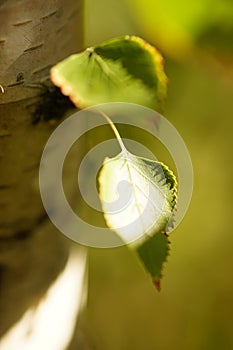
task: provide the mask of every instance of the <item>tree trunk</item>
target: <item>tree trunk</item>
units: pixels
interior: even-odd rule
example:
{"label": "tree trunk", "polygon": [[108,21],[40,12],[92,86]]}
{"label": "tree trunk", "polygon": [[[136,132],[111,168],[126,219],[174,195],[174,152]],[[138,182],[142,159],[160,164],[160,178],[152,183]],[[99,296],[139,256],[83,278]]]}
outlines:
{"label": "tree trunk", "polygon": [[[40,196],[38,182],[38,174],[40,158],[46,141],[53,130],[58,124],[61,118],[65,118],[71,105],[50,84],[48,79],[50,67],[60,60],[82,48],[82,0],[0,0],[0,170],[0,284],[0,338],[20,318],[27,309],[36,303],[65,266],[69,252],[70,241],[61,235],[49,221],[44,211]],[[67,174],[67,182],[66,186],[72,194],[74,185]]]}

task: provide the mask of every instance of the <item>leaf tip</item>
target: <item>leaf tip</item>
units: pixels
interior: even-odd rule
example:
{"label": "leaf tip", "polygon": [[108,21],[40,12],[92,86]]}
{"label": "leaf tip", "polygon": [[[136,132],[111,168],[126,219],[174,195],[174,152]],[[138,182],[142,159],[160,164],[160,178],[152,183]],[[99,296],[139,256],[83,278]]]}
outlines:
{"label": "leaf tip", "polygon": [[161,290],[161,280],[160,279],[157,279],[153,280],[153,283],[159,293]]}

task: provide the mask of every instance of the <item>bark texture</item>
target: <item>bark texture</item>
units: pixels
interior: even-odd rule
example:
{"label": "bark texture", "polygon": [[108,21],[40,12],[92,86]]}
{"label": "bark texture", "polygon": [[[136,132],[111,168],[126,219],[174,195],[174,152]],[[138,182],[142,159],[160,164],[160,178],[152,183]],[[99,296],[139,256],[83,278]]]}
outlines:
{"label": "bark texture", "polygon": [[[38,183],[38,169],[41,155],[46,141],[51,133],[58,123],[58,119],[66,117],[65,111],[69,105],[61,97],[57,91],[50,87],[48,80],[50,67],[57,62],[82,48],[82,0],[0,0],[0,336],[6,332],[12,324],[20,318],[27,308],[37,301],[46,290],[51,282],[59,273],[65,264],[69,250],[69,242],[59,233],[47,219],[41,202]],[[75,182],[69,181],[69,170],[66,175],[66,188],[72,194]]]}
{"label": "bark texture", "polygon": [[2,87],[0,94],[0,163],[1,172],[0,179],[0,203],[1,213],[0,236],[8,237],[16,234],[16,230],[19,232],[31,230],[43,214],[43,210],[38,189],[38,167],[42,150],[48,137],[56,124],[56,114],[53,109],[53,98],[51,98],[50,115],[50,123],[32,123],[43,118],[43,112],[38,111],[38,105],[43,105],[43,100],[47,91],[45,83],[49,76],[49,70],[51,66],[68,55],[81,49],[81,1],[77,0],[38,0],[34,1],[24,0],[9,0],[3,2],[0,8],[0,83]]}

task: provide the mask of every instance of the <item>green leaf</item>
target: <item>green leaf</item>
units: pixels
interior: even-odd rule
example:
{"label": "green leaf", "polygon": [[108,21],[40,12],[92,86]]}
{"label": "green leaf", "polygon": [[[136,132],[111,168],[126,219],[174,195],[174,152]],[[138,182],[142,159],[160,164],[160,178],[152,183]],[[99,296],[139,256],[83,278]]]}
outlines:
{"label": "green leaf", "polygon": [[169,251],[169,242],[168,237],[163,233],[159,232],[150,237],[142,244],[138,247],[136,251],[139,257],[152,278],[152,280],[157,289],[160,290],[160,281],[162,277],[161,273],[164,263],[167,259]]}
{"label": "green leaf", "polygon": [[171,182],[170,178],[166,177],[166,173],[172,174],[164,164],[135,156],[126,150],[115,157],[105,159],[99,177],[99,192],[106,221],[109,227],[114,229],[124,241],[129,242],[139,239],[144,240],[145,235],[151,236],[155,232],[159,232],[165,230],[175,204],[175,181]]}
{"label": "green leaf", "polygon": [[119,133],[117,137],[122,150],[116,157],[105,159],[101,170],[99,174],[99,194],[105,219],[108,227],[116,232],[120,237],[132,250],[136,252],[150,275],[155,285],[159,288],[162,268],[168,254],[168,239],[166,231],[172,219],[177,197],[177,185],[175,177],[168,167],[159,162],[136,156],[129,152],[125,147],[120,139]]}
{"label": "green leaf", "polygon": [[106,102],[127,102],[140,104],[154,109],[161,110],[166,96],[166,84],[167,80],[163,68],[163,59],[157,50],[142,39],[134,36],[125,36],[127,37],[113,39],[98,46],[89,48],[82,52],[71,56],[54,66],[51,70],[51,78],[54,84],[61,88],[63,94],[69,96],[76,106],[82,108]]}

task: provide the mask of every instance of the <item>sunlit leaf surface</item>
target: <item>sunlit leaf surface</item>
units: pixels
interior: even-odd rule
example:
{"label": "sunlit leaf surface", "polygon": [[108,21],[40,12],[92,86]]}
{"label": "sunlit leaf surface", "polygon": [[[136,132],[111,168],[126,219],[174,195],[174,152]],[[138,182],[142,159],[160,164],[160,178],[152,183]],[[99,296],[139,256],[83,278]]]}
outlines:
{"label": "sunlit leaf surface", "polygon": [[64,94],[69,96],[76,106],[83,108],[101,103],[110,102],[128,102],[140,104],[157,110],[161,110],[166,94],[166,77],[163,70],[163,65],[162,58],[158,51],[153,47],[140,38],[133,36],[128,36],[121,38],[113,39],[98,46],[89,48],[82,52],[69,57],[52,68],[51,73],[51,78],[55,85],[59,86]]}

